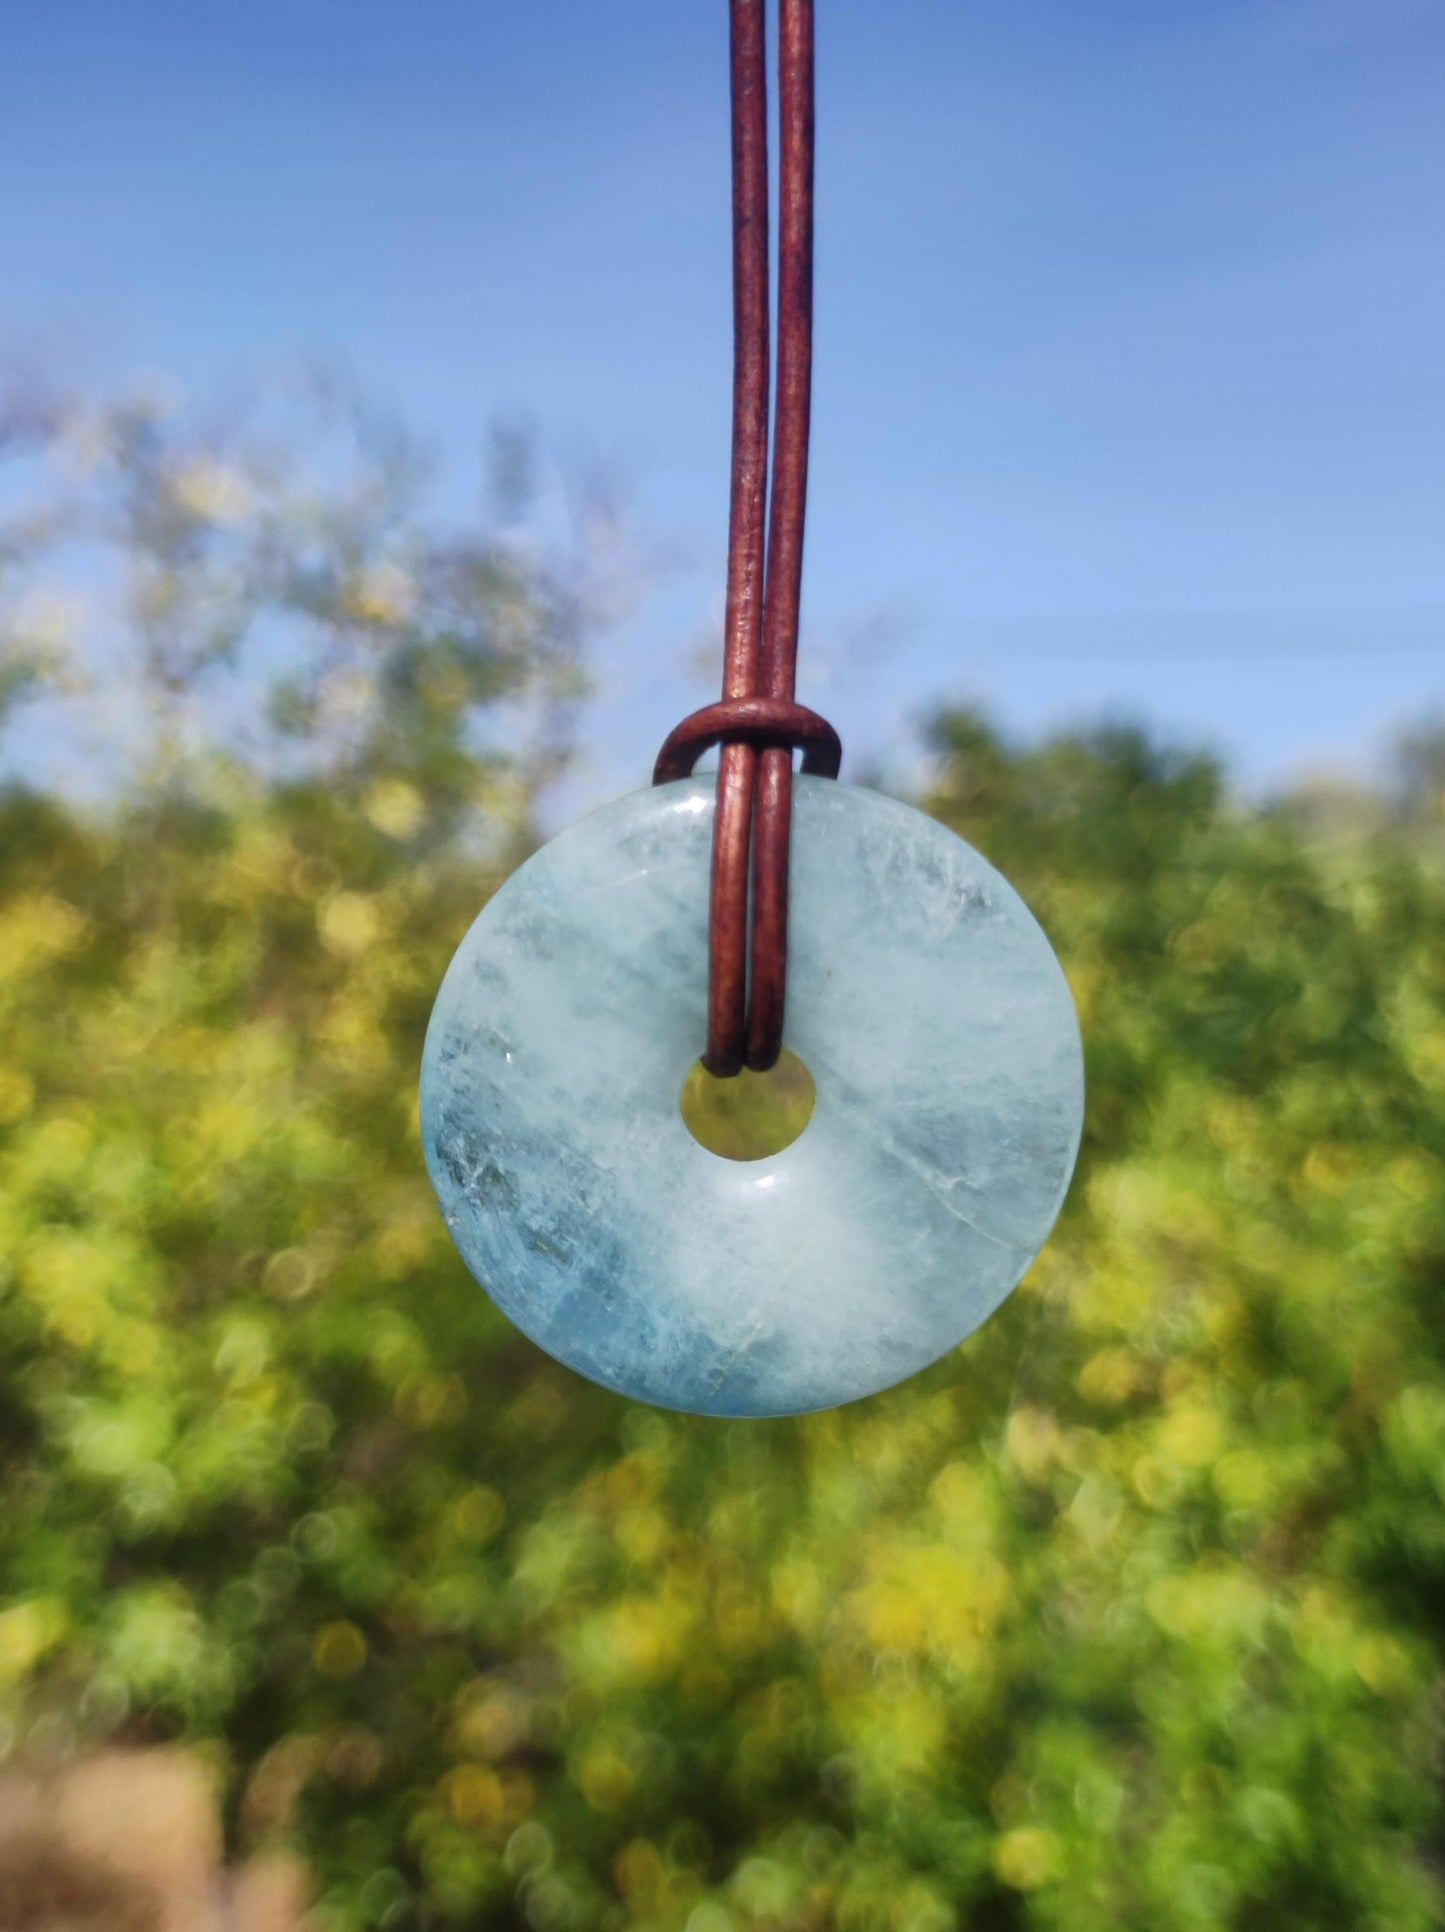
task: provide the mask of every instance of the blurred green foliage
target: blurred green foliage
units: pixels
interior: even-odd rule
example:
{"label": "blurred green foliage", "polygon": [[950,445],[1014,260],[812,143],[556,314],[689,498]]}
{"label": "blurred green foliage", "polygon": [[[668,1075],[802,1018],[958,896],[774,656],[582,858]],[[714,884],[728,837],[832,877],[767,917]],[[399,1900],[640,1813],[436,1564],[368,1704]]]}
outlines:
{"label": "blurred green foliage", "polygon": [[[15,505],[0,549],[3,680],[13,698],[65,684],[80,712],[110,683],[140,706],[132,756],[101,802],[80,806],[31,778],[0,800],[0,1743],[35,1756],[94,1740],[182,1735],[211,1750],[231,1792],[229,1830],[239,1844],[280,1837],[305,1849],[334,1927],[656,1927],[656,1932],[1371,1928],[1441,1925],[1441,1636],[1445,1616],[1445,894],[1437,797],[1244,809],[1208,762],[1121,729],[1018,751],[967,714],[938,724],[925,803],[1015,879],[1058,946],[1082,1012],[1090,1118],[1078,1178],[1054,1241],[1004,1312],[911,1385],[844,1410],[794,1421],[723,1425],[650,1411],[585,1384],[549,1362],[490,1308],[447,1239],[422,1168],[415,1118],[416,1069],[432,992],[461,933],[529,839],[587,615],[577,580],[511,527],[486,538],[438,538],[402,449],[352,416],[347,457],[301,485],[273,448],[150,405],[10,413],[10,455],[79,493],[52,521]],[[79,505],[115,600],[115,653],[85,676],[67,657],[45,573],[60,572]],[[11,722],[33,770],[55,697]],[[246,680],[271,678],[248,734],[231,728]]]}

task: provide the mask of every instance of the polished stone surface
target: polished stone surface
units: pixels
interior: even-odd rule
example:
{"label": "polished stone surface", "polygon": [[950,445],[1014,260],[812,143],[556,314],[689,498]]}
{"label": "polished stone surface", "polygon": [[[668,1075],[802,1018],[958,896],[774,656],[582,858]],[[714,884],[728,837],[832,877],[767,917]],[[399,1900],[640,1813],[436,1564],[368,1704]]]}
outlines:
{"label": "polished stone surface", "polygon": [[816,1080],[816,1111],[799,1140],[766,1160],[736,1163],[693,1141],[679,1113],[679,1089],[703,1042],[712,780],[691,780],[626,796],[578,823],[535,854],[489,901],[458,949],[435,1004],[422,1065],[422,1125],[429,1167],[452,1235],[475,1277],[525,1333],[563,1362],[613,1389],[664,1406],[726,1416],[767,1416],[835,1405],[891,1385],[933,1361],[983,1322],[1015,1285],[1046,1238],[1066,1191],[1080,1139],[1082,1056],[1071,996],[1047,939],[1010,885],[963,840],[901,802],[825,780],[800,777],[795,795],[787,1039]]}

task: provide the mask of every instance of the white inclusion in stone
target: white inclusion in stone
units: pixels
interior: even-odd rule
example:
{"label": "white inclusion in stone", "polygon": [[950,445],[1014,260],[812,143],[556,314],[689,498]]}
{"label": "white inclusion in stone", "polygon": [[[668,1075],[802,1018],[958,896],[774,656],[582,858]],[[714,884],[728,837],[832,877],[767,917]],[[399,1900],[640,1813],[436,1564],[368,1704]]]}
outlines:
{"label": "white inclusion in stone", "polygon": [[421,1109],[427,1161],[448,1225],[468,1266],[508,1317],[559,1360],[610,1388],[667,1408],[751,1418],[820,1409],[883,1389],[931,1363],[979,1325],[1012,1289],[1045,1241],[1067,1189],[1081,1134],[1083,1087],[1080,1036],[1065,978],[1041,929],[1008,883],[964,841],[910,807],[878,794],[804,776],[794,786],[787,1039],[816,1081],[815,1112],[799,1140],[756,1162],[730,1162],[695,1142],[680,1115],[679,1091],[704,1042],[713,780],[689,780],[627,796],[587,818],[537,852],[490,900],[459,947],[436,1001],[423,1058]]}

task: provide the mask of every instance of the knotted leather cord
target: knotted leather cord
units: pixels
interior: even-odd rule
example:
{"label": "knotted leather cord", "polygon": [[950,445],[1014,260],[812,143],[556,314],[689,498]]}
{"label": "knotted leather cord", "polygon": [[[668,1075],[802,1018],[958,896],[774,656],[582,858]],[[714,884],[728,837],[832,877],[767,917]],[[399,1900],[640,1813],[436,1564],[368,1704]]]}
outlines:
{"label": "knotted leather cord", "polygon": [[810,427],[813,248],[814,60],[813,0],[779,0],[780,202],[777,401],[770,506],[767,501],[769,369],[769,267],[765,0],[731,0],[734,359],[731,495],[722,701],[693,714],[671,733],[653,770],[656,783],[687,775],[705,748],[720,742],[710,900],[708,1029],[704,1063],[717,1077],[773,1066],[781,1048],[786,995],[788,891],[793,746],[804,747],[803,770],[836,777],[842,751],[832,726],[794,701]]}

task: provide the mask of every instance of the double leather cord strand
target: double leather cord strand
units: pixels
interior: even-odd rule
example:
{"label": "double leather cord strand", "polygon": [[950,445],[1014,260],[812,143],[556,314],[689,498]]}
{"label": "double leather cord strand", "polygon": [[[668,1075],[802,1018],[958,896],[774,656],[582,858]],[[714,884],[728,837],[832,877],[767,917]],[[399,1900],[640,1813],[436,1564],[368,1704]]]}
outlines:
{"label": "double leather cord strand", "polygon": [[842,750],[830,724],[794,701],[811,405],[813,240],[814,54],[813,0],[781,0],[779,28],[780,198],[777,398],[770,505],[767,480],[770,337],[765,0],[731,0],[734,359],[731,496],[722,701],[694,713],[668,736],[653,773],[657,784],[686,775],[709,745],[720,744],[710,900],[708,1035],[703,1064],[719,1077],[773,1066],[781,1048],[786,996],[788,897],[793,747],[803,747],[803,771],[836,777]]}

